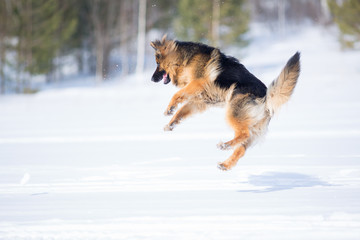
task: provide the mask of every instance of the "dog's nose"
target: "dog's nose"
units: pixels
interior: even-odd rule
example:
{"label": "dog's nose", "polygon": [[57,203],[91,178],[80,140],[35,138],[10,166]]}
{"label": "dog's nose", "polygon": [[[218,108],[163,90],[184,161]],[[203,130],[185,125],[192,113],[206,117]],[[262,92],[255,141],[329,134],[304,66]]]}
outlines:
{"label": "dog's nose", "polygon": [[163,75],[165,72],[166,71],[159,71],[159,67],[158,69],[157,67],[153,75],[151,80],[154,82],[159,82],[161,79],[162,81]]}
{"label": "dog's nose", "polygon": [[159,74],[154,74],[151,79],[151,81],[155,82],[159,82],[162,78]]}

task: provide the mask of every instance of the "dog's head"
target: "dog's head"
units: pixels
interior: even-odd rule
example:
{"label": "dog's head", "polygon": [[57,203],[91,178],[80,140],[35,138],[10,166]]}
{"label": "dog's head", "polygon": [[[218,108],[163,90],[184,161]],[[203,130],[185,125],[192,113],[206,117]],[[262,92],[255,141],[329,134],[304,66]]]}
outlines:
{"label": "dog's head", "polygon": [[153,75],[151,80],[155,82],[158,82],[162,80],[164,81],[164,84],[168,84],[172,79],[175,74],[176,70],[175,67],[177,66],[175,57],[176,45],[175,41],[171,40],[167,40],[166,35],[160,40],[157,40],[150,43],[150,44],[155,50],[155,58],[157,65],[157,67]]}

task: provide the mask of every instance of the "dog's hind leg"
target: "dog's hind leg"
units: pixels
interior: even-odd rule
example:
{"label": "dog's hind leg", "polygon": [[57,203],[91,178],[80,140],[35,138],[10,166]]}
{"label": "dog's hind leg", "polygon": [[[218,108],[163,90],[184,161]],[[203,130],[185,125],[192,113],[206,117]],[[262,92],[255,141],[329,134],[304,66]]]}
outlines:
{"label": "dog's hind leg", "polygon": [[226,119],[228,123],[235,133],[234,139],[231,140],[224,143],[220,142],[217,146],[222,150],[226,150],[237,147],[237,146],[246,142],[250,136],[250,132],[249,127],[252,126],[252,118],[249,113],[255,105],[252,103],[252,99],[246,94],[238,94],[233,96],[227,104],[226,108]]}
{"label": "dog's hind leg", "polygon": [[224,171],[229,170],[236,165],[239,159],[245,154],[246,148],[244,145],[242,145],[236,148],[235,149],[232,155],[225,161],[218,164],[218,168]]}
{"label": "dog's hind leg", "polygon": [[246,126],[245,128],[239,130],[235,132],[235,136],[234,139],[231,140],[226,142],[225,143],[221,142],[218,144],[217,145],[218,148],[222,150],[228,150],[235,147],[240,144],[244,143],[250,136],[249,130]]}
{"label": "dog's hind leg", "polygon": [[206,104],[203,103],[199,101],[194,101],[196,102],[191,101],[187,103],[184,106],[178,110],[170,121],[164,128],[165,131],[172,131],[176,125],[177,125],[183,120],[191,115],[195,113],[204,111],[206,108]]}
{"label": "dog's hind leg", "polygon": [[250,121],[248,120],[244,120],[240,121],[237,117],[232,114],[228,114],[228,115],[227,119],[230,126],[234,129],[235,133],[234,139],[231,140],[226,142],[225,143],[221,142],[217,145],[218,148],[222,150],[228,150],[237,146],[245,142],[250,136],[249,125]]}
{"label": "dog's hind leg", "polygon": [[235,138],[225,143],[221,143],[217,145],[220,149],[225,150],[232,148],[234,148],[234,152],[227,160],[223,162],[218,164],[218,167],[222,170],[229,170],[236,165],[238,161],[245,153],[248,142],[250,138],[250,131],[249,129],[250,121],[242,116],[241,117],[237,114],[235,114],[234,110],[230,108],[228,111],[227,118],[229,124],[235,131]]}

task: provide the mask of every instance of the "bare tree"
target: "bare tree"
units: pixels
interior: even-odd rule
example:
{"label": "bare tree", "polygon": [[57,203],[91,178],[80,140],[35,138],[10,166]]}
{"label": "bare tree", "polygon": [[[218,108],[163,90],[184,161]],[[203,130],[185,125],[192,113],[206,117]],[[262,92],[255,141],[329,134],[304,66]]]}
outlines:
{"label": "bare tree", "polygon": [[11,1],[7,0],[5,1],[1,1],[0,4],[0,93],[3,94],[5,93],[6,83],[6,79],[4,70],[5,66],[6,58],[6,40],[5,38],[7,34],[8,30],[8,23],[7,21],[9,17],[10,11],[10,2]]}
{"label": "bare tree", "polygon": [[219,29],[220,27],[220,0],[213,0],[212,2],[213,6],[212,11],[212,30],[211,28],[212,34],[212,45],[218,47],[219,47],[220,35]]}
{"label": "bare tree", "polygon": [[129,73],[130,69],[129,62],[128,57],[129,59],[128,52],[129,45],[128,43],[131,37],[131,35],[129,27],[130,22],[129,17],[129,12],[131,8],[131,6],[129,6],[129,1],[123,0],[125,1],[121,1],[121,7],[119,16],[120,34],[120,43],[121,63],[121,73],[124,77],[125,76]]}
{"label": "bare tree", "polygon": [[102,82],[109,72],[109,61],[110,53],[113,47],[112,39],[116,28],[117,20],[117,14],[118,0],[91,0],[90,9],[91,7],[91,13],[90,11],[91,18],[94,28],[94,34],[96,53],[96,80],[98,83]]}
{"label": "bare tree", "polygon": [[145,52],[145,44],[146,24],[146,0],[139,0],[139,5],[138,24],[138,31],[137,50],[137,58],[136,73],[140,73],[143,72],[144,68]]}
{"label": "bare tree", "polygon": [[278,0],[277,2],[278,18],[278,31],[282,34],[284,34],[285,30],[285,1],[283,0]]}
{"label": "bare tree", "polygon": [[101,83],[103,75],[102,71],[103,67],[103,60],[104,46],[103,39],[102,35],[103,29],[99,15],[98,16],[100,0],[92,0],[91,3],[91,19],[94,26],[94,36],[95,40],[96,56],[96,81]]}

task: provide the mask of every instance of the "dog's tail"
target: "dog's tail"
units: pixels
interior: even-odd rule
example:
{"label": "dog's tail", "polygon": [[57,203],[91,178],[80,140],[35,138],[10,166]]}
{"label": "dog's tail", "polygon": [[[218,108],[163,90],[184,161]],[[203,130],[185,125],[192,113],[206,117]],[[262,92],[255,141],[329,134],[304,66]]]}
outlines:
{"label": "dog's tail", "polygon": [[300,72],[300,53],[296,52],[288,61],[286,65],[283,69],[280,74],[270,85],[267,90],[266,101],[266,106],[269,111],[271,116],[278,111],[281,106],[288,101],[293,92],[297,82]]}

